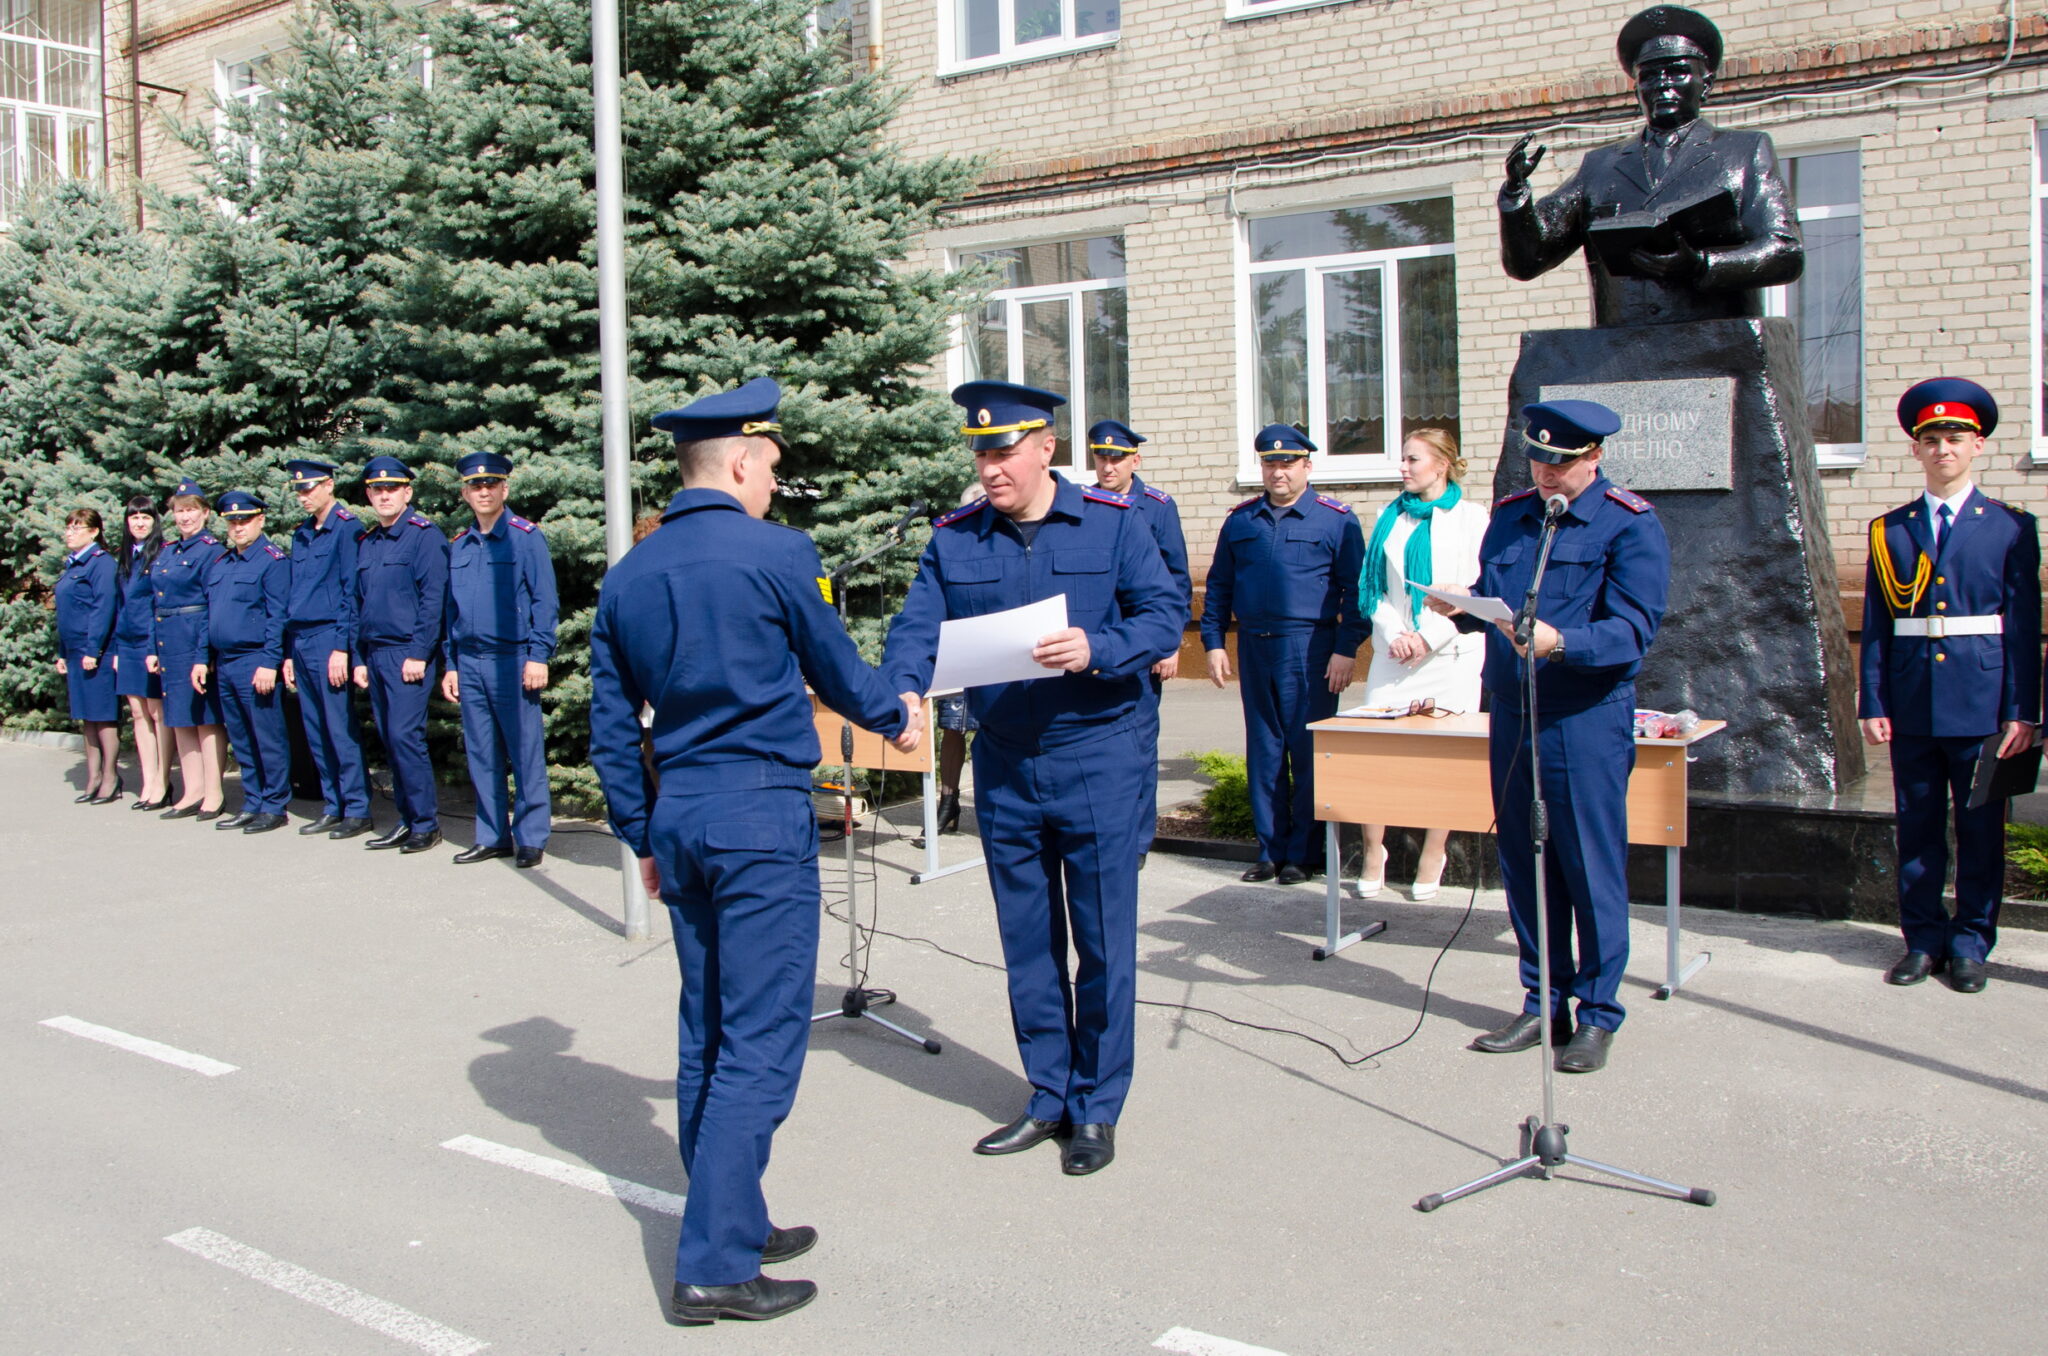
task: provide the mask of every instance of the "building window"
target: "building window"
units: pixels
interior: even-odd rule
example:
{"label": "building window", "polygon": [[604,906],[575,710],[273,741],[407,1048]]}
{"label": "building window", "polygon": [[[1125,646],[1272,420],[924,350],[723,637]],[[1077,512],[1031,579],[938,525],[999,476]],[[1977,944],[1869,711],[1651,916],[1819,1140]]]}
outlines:
{"label": "building window", "polygon": [[962,263],[983,261],[1003,268],[1003,283],[982,308],[964,319],[962,341],[955,354],[959,380],[996,379],[1022,383],[1066,395],[1069,403],[1056,412],[1057,466],[1080,471],[1086,460],[1076,456],[1076,436],[1100,418],[1129,419],[1128,337],[1123,239],[1118,235],[985,251],[964,257]]}
{"label": "building window", "polygon": [[236,106],[248,109],[253,117],[275,112],[278,100],[274,83],[273,60],[269,55],[257,55],[244,61],[216,61],[216,95],[221,111],[217,118],[217,136],[223,148],[237,150],[246,161],[252,178],[261,166],[261,145],[245,134],[234,131],[226,118],[228,110]]}
{"label": "building window", "polygon": [[1229,20],[1244,19],[1308,8],[1319,7],[1348,2],[1345,0],[1225,0],[1225,17]]}
{"label": "building window", "polygon": [[0,0],[0,221],[9,217],[25,191],[50,180],[93,178],[101,172],[104,158],[100,53],[100,9],[96,0]]}
{"label": "building window", "polygon": [[952,74],[1106,45],[1116,41],[1120,24],[1120,0],[939,0],[940,75]]}
{"label": "building window", "polygon": [[1863,281],[1859,152],[1843,151],[1794,155],[1784,162],[1805,246],[1805,266],[1799,281],[1766,292],[1766,312],[1794,318],[1799,330],[1805,388],[1805,405],[1819,464],[1824,467],[1857,466],[1864,460]]}
{"label": "building window", "polygon": [[[1316,443],[1315,475],[1325,480],[1397,477],[1399,445],[1407,433],[1426,426],[1459,433],[1457,310],[1450,199],[1434,198],[1249,220],[1245,222],[1244,358],[1246,369],[1239,449],[1247,449],[1253,432],[1270,423],[1292,424]],[[1241,473],[1247,481],[1257,477],[1249,451],[1241,451]]]}
{"label": "building window", "polygon": [[807,35],[812,45],[828,47],[840,56],[850,69],[854,69],[857,55],[854,38],[854,0],[823,0],[810,12]]}

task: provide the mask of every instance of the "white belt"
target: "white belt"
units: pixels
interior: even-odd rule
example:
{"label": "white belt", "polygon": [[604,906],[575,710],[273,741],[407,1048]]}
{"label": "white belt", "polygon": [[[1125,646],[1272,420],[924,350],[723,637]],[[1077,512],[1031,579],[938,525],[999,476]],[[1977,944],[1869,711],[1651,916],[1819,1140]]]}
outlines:
{"label": "white belt", "polygon": [[1896,618],[1892,626],[1894,636],[1921,637],[1938,640],[1950,636],[2003,634],[2003,618],[1999,615],[1983,616],[1936,616],[1921,618]]}

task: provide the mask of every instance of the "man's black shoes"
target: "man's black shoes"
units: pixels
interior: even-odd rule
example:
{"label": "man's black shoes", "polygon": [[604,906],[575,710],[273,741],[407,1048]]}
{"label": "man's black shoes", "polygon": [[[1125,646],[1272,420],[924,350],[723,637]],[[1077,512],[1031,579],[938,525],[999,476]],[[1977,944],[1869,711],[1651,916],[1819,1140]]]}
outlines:
{"label": "man's black shoes", "polygon": [[467,864],[512,856],[512,849],[504,845],[487,845],[478,844],[455,855],[452,860],[457,864]]}
{"label": "man's black shoes", "polygon": [[286,814],[256,814],[248,817],[241,827],[245,834],[255,834],[269,832],[286,826],[289,822]]}
{"label": "man's black shoes", "polygon": [[708,1286],[676,1284],[670,1309],[678,1322],[687,1325],[711,1324],[720,1318],[753,1321],[772,1319],[801,1308],[817,1295],[817,1285],[809,1280],[780,1280],[758,1275],[753,1279],[739,1284]]}
{"label": "man's black shoes", "polygon": [[233,815],[217,819],[214,823],[215,831],[224,831],[242,828],[254,819],[259,817],[246,810]]}
{"label": "man's black shoes", "polygon": [[519,869],[529,869],[538,865],[544,860],[544,850],[537,847],[517,847],[515,854],[515,867]]}
{"label": "man's black shoes", "polygon": [[786,1229],[772,1226],[771,1232],[762,1252],[763,1265],[775,1265],[789,1261],[810,1251],[818,1239],[817,1229],[807,1226],[796,1226]]}
{"label": "man's black shoes", "polygon": [[1948,963],[1949,981],[1953,990],[1959,993],[1977,993],[1983,991],[1987,984],[1985,962],[1961,957],[1952,957]]}
{"label": "man's black shoes", "polygon": [[340,816],[324,814],[318,818],[301,827],[298,831],[300,836],[311,836],[336,829],[343,822]]}
{"label": "man's black shoes", "polygon": [[1284,885],[1293,885],[1303,883],[1309,879],[1309,874],[1299,866],[1290,863],[1280,865],[1276,874],[1277,883]]}
{"label": "man's black shoes", "polygon": [[1587,1073],[1597,1071],[1605,1066],[1615,1032],[1588,1025],[1580,1025],[1556,1058],[1555,1068],[1558,1072],[1573,1073]]}
{"label": "man's black shoes", "polygon": [[403,847],[413,835],[409,825],[401,822],[387,832],[367,841],[363,846],[369,850],[383,850]]}
{"label": "man's black shoes", "polygon": [[441,835],[437,829],[411,833],[400,846],[400,851],[404,854],[413,854],[428,851],[440,843]]}
{"label": "man's black shoes", "polygon": [[1274,878],[1279,870],[1275,863],[1262,859],[1257,861],[1240,876],[1242,881],[1254,883],[1263,882]]}
{"label": "man's black shoes", "polygon": [[374,826],[372,821],[369,817],[351,818],[341,818],[327,836],[332,840],[346,840],[371,831]]}
{"label": "man's black shoes", "polygon": [[1935,961],[1928,953],[1910,950],[1887,971],[1884,977],[1887,983],[1900,986],[1917,984],[1945,968],[1944,963]]}
{"label": "man's black shoes", "polygon": [[[1479,1036],[1468,1044],[1469,1049],[1487,1053],[1512,1053],[1533,1048],[1541,1043],[1542,1035],[1539,1015],[1523,1013],[1503,1027]],[[1562,1046],[1573,1038],[1573,1033],[1569,1019],[1559,1017],[1552,1022],[1552,1046]]]}
{"label": "man's black shoes", "polygon": [[1108,1165],[1115,1157],[1113,1124],[1077,1124],[1062,1153],[1062,1170],[1067,1175],[1088,1175]]}
{"label": "man's black shoes", "polygon": [[1064,1123],[1058,1120],[1045,1121],[1031,1117],[1028,1112],[1012,1122],[982,1137],[974,1147],[974,1152],[983,1155],[1001,1155],[1020,1152],[1058,1135]]}

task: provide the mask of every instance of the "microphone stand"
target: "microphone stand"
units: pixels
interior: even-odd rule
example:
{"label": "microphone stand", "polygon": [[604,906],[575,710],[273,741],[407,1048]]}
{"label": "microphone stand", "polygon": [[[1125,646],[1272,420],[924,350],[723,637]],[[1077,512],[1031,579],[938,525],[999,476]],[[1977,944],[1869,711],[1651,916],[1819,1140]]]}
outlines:
{"label": "microphone stand", "polygon": [[[842,788],[842,837],[848,937],[848,950],[845,961],[849,982],[837,1006],[815,1012],[810,1021],[814,1023],[837,1017],[870,1021],[921,1047],[929,1054],[941,1053],[940,1041],[911,1031],[876,1014],[872,1009],[897,1002],[897,995],[891,990],[863,987],[864,974],[857,964],[861,952],[856,907],[856,871],[852,803],[853,796],[854,724],[842,715],[840,733]],[[901,544],[901,533],[915,512],[890,530],[881,546],[831,572],[835,604],[843,629],[847,621],[845,577]],[[871,813],[879,814],[879,796]]]}
{"label": "microphone stand", "polygon": [[1529,651],[1534,633],[1538,595],[1565,502],[1559,495],[1547,504],[1544,528],[1534,575],[1523,605],[1515,620],[1515,641],[1524,653],[1523,697],[1532,793],[1530,817],[1535,890],[1535,928],[1538,938],[1542,1116],[1529,1116],[1520,1126],[1520,1156],[1495,1170],[1445,1192],[1427,1194],[1416,1202],[1416,1210],[1428,1213],[1448,1202],[1516,1177],[1530,1175],[1548,1181],[1557,1167],[1569,1164],[1664,1192],[1706,1207],[1716,1203],[1713,1190],[1689,1188],[1568,1153],[1566,1138],[1571,1127],[1555,1121],[1550,958],[1551,923],[1547,899],[1547,844],[1549,836],[1547,805],[1543,794],[1537,714],[1537,658]]}

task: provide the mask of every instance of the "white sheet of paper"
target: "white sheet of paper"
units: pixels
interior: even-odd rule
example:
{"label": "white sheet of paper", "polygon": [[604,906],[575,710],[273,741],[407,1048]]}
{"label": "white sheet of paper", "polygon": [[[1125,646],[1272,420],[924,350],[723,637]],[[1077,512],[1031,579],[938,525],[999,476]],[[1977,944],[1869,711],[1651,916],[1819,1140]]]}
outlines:
{"label": "white sheet of paper", "polygon": [[1426,585],[1415,585],[1425,594],[1460,608],[1469,614],[1491,623],[1498,622],[1513,623],[1515,611],[1506,601],[1499,598],[1482,596],[1472,596],[1451,592]]}
{"label": "white sheet of paper", "polygon": [[971,618],[945,621],[941,626],[936,664],[930,688],[967,688],[1055,676],[1064,671],[1041,666],[1032,659],[1032,651],[1043,636],[1068,627],[1066,596],[1062,594],[1024,606]]}

